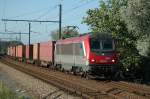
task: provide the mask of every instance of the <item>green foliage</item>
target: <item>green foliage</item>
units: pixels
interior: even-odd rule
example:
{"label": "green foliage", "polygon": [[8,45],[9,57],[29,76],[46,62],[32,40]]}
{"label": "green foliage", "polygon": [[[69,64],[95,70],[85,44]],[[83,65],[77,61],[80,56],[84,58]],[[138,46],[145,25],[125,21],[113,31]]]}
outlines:
{"label": "green foliage", "polygon": [[2,84],[2,82],[0,82],[0,99],[16,99],[16,96],[14,94],[14,92],[13,94],[10,90],[9,91],[7,87]]}
{"label": "green foliage", "polygon": [[147,52],[150,51],[149,49],[150,43],[150,32],[149,34],[150,28],[150,2],[147,0],[129,0],[127,5],[126,7],[122,7],[121,12],[122,19],[124,20],[127,25],[128,29],[133,36],[137,38],[138,42],[137,45],[140,51],[140,54],[146,56],[148,56]]}
{"label": "green foliage", "polygon": [[[79,35],[78,31],[74,29],[64,28],[62,28],[62,37],[63,39],[77,36]],[[59,30],[55,30],[51,32],[51,36],[52,40],[58,40],[59,38]]]}
{"label": "green foliage", "polygon": [[85,23],[90,26],[90,27],[93,32],[100,33],[106,32],[112,34],[115,40],[116,38],[117,49],[120,53],[120,64],[122,64],[123,68],[131,71],[135,71],[137,69],[141,68],[140,65],[141,55],[140,57],[139,52],[137,49],[137,41],[139,37],[139,36],[136,35],[135,36],[133,31],[129,31],[128,23],[126,22],[125,21],[122,16],[123,8],[126,8],[128,5],[128,0],[109,0],[105,1],[100,1],[100,3],[99,8],[91,9],[90,8],[87,12],[87,16],[83,18],[83,23]]}
{"label": "green foliage", "polygon": [[[8,88],[1,82],[3,81],[0,81],[0,99],[26,99],[26,97],[22,96],[19,97]],[[32,99],[32,98],[31,97],[31,99]]]}
{"label": "green foliage", "polygon": [[147,52],[146,52],[149,59],[150,59],[150,41],[149,44]]}
{"label": "green foliage", "polygon": [[139,51],[140,55],[142,55],[138,61],[139,63],[138,69],[139,67],[141,68],[140,70],[144,73],[140,73],[143,74],[143,79],[146,81],[150,81],[150,50],[150,19],[150,1],[148,0],[128,0],[127,6],[126,7],[122,7],[121,12],[122,19],[124,20],[127,25],[128,30],[137,40],[136,39],[137,44],[137,48]]}
{"label": "green foliage", "polygon": [[124,25],[125,25],[120,19],[120,12],[119,10],[121,6],[125,5],[125,3],[123,1],[119,0],[110,0],[107,2],[101,1],[99,7],[100,8],[90,9],[87,11],[87,15],[88,16],[84,17],[83,22],[90,26],[92,30],[92,31],[97,32],[105,32],[114,33],[115,36],[116,33],[125,32],[123,33],[127,32],[127,30]]}
{"label": "green foliage", "polygon": [[150,28],[150,17],[149,19],[150,15],[150,1],[148,0],[129,0],[127,6],[122,8],[121,12],[123,13],[121,14],[123,19],[127,25],[128,28],[131,33],[135,36],[139,37],[139,39],[140,39],[145,36],[148,36],[150,33],[149,34]]}

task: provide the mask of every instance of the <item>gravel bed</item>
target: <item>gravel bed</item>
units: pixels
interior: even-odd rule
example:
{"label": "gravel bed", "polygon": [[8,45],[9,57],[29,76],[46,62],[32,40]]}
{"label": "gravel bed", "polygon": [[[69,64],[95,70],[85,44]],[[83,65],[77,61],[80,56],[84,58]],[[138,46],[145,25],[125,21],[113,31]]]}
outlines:
{"label": "gravel bed", "polygon": [[0,80],[2,80],[8,87],[19,95],[29,97],[27,98],[32,97],[34,99],[81,99],[80,97],[67,94],[67,93],[53,86],[42,81],[31,76],[14,69],[2,63],[0,63]]}

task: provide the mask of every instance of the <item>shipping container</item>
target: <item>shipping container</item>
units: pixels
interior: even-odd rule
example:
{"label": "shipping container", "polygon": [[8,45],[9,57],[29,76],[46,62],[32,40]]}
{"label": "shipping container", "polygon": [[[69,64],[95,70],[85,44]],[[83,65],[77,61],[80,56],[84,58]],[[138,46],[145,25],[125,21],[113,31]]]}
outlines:
{"label": "shipping container", "polygon": [[15,58],[16,58],[16,46],[12,46],[12,57]]}
{"label": "shipping container", "polygon": [[26,60],[32,60],[33,58],[33,45],[28,46],[30,45],[26,45],[26,46],[25,50],[26,48],[25,54]]}
{"label": "shipping container", "polygon": [[39,56],[40,62],[41,60],[41,65],[45,65],[43,66],[47,65],[45,66],[53,65],[54,61],[54,47],[55,41],[47,41],[49,42],[44,42],[40,43],[40,47],[39,51],[40,51]]}
{"label": "shipping container", "polygon": [[35,43],[37,44],[33,44],[33,60],[39,60],[39,43]]}
{"label": "shipping container", "polygon": [[16,46],[16,57],[20,60],[21,58],[21,61],[24,57],[25,59],[25,46],[23,45],[20,45]]}

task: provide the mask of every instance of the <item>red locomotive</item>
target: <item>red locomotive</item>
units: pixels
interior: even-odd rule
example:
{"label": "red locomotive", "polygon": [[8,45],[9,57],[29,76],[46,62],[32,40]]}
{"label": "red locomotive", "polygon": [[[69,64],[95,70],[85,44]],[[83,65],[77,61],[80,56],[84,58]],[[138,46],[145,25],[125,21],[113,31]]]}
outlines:
{"label": "red locomotive", "polygon": [[115,44],[113,39],[108,35],[93,36],[89,34],[84,36],[71,38],[66,39],[57,41],[56,43],[55,50],[55,62],[56,66],[62,69],[71,71],[75,73],[81,73],[85,76],[88,74],[95,76],[103,75],[108,76],[109,76],[115,73],[117,69],[117,57],[115,49]]}

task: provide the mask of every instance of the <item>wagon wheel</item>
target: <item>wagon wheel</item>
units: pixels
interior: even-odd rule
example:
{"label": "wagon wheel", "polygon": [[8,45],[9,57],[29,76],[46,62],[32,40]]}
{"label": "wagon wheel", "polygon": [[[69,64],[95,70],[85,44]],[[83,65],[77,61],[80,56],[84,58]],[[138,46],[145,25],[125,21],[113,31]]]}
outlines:
{"label": "wagon wheel", "polygon": [[114,76],[114,80],[124,80],[125,78],[122,71],[117,71],[119,72],[116,72]]}
{"label": "wagon wheel", "polygon": [[61,68],[61,72],[65,72],[65,69],[63,68]]}
{"label": "wagon wheel", "polygon": [[88,73],[89,72],[83,72],[81,76],[83,78],[88,79],[86,80],[90,79],[90,77]]}

